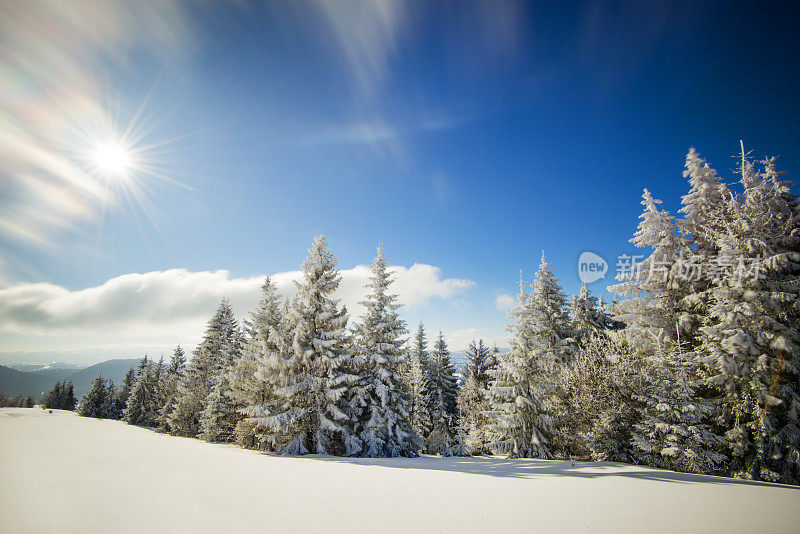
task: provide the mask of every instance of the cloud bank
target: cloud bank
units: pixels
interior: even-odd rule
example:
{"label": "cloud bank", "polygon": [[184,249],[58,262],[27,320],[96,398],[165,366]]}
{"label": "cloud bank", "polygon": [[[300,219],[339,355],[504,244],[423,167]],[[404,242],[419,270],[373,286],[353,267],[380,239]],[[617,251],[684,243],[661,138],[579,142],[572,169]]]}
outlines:
{"label": "cloud bank", "polygon": [[[264,276],[234,278],[225,270],[192,272],[185,269],[126,274],[111,279],[98,286],[74,291],[51,283],[21,283],[0,290],[0,337],[4,345],[14,339],[15,347],[6,346],[6,350],[38,350],[46,347],[37,340],[43,336],[69,339],[73,348],[76,343],[89,347],[113,343],[119,346],[132,343],[173,344],[177,342],[196,343],[203,333],[205,324],[223,296],[229,298],[239,318],[243,318],[254,308]],[[410,307],[423,305],[434,299],[450,299],[474,285],[473,280],[443,277],[439,267],[416,263],[409,267],[395,266],[391,268],[395,281],[392,288],[399,296],[399,304]],[[369,273],[368,266],[360,265],[341,271],[342,281],[336,296],[346,305],[352,318],[356,319],[364,310],[359,301],[363,300]],[[295,281],[300,279],[301,271],[290,271],[271,275],[281,294],[288,297],[295,293]]]}
{"label": "cloud bank", "polygon": [[509,294],[504,293],[497,295],[494,305],[496,309],[501,312],[506,313],[510,311],[516,304],[516,298]]}

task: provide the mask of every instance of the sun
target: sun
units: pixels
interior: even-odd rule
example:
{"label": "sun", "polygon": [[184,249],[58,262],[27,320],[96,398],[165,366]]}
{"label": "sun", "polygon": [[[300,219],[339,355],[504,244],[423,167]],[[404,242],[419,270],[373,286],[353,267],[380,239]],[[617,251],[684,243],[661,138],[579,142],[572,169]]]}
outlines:
{"label": "sun", "polygon": [[125,147],[120,144],[112,142],[98,144],[92,155],[93,162],[97,170],[108,175],[120,177],[124,177],[132,167],[132,161],[130,151]]}

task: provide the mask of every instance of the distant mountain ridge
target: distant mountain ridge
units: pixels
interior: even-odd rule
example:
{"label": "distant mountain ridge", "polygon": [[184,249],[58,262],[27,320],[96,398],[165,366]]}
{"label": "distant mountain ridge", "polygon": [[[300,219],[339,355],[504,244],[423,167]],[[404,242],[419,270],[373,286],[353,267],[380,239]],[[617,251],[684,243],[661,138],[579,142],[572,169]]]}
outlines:
{"label": "distant mountain ridge", "polygon": [[31,395],[38,401],[41,397],[42,393],[47,391],[58,381],[68,380],[72,381],[75,389],[75,397],[80,398],[90,387],[90,383],[100,372],[106,379],[110,378],[117,386],[121,383],[126,372],[139,364],[142,358],[132,359],[114,359],[106,361],[81,369],[68,368],[52,369],[43,369],[28,371],[23,371],[0,365],[0,391],[11,397],[18,395],[26,396]]}
{"label": "distant mountain ridge", "polygon": [[36,372],[56,370],[67,370],[78,371],[89,366],[86,364],[80,364],[61,362],[51,362],[49,363],[9,363],[5,365],[18,371],[29,372]]}

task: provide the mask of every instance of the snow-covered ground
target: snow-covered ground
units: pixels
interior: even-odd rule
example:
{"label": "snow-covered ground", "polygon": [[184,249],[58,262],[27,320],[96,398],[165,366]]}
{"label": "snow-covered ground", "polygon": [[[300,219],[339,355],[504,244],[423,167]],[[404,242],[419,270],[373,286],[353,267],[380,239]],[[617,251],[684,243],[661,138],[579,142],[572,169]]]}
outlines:
{"label": "snow-covered ground", "polygon": [[277,457],[237,448],[163,435],[115,421],[82,418],[72,413],[22,409],[0,409],[0,530],[10,533],[23,532],[351,532],[398,531],[423,532],[797,532],[800,521],[800,488],[681,474],[610,463],[580,463],[573,467],[568,462],[477,458],[351,459],[328,457]]}

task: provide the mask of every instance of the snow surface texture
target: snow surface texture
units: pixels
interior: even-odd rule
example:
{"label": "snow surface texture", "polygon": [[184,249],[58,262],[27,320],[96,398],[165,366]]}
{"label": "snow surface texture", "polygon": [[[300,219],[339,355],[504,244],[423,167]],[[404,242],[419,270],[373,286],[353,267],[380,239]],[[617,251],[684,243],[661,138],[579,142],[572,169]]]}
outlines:
{"label": "snow surface texture", "polygon": [[576,463],[525,459],[420,457],[416,458],[353,459],[324,456],[284,457],[160,434],[118,421],[84,418],[70,412],[10,408],[0,409],[0,521],[2,532],[370,532],[381,531],[448,532],[796,532],[800,516],[800,488],[670,472],[610,463]]}

